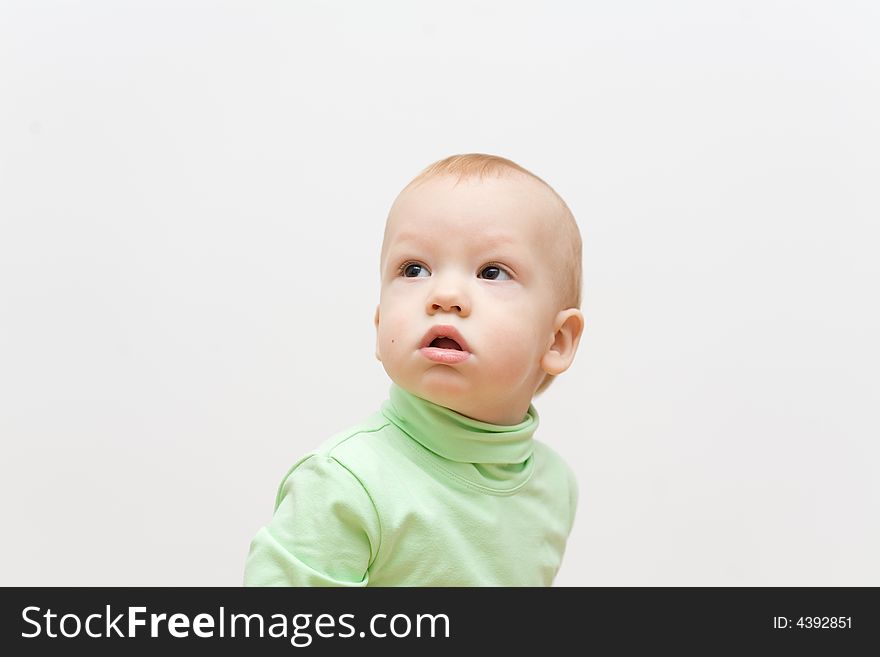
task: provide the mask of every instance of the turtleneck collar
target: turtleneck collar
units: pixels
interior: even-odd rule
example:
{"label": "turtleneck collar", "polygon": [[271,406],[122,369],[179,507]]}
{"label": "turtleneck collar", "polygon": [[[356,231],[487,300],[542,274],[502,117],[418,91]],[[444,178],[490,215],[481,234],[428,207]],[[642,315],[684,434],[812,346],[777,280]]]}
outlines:
{"label": "turtleneck collar", "polygon": [[515,425],[498,425],[475,420],[450,409],[433,403],[410,393],[396,384],[391,384],[389,399],[382,404],[381,413],[402,431],[430,451],[450,461],[459,463],[482,464],[523,464],[531,457],[533,448],[533,435],[539,423],[537,411],[531,404],[523,421]]}

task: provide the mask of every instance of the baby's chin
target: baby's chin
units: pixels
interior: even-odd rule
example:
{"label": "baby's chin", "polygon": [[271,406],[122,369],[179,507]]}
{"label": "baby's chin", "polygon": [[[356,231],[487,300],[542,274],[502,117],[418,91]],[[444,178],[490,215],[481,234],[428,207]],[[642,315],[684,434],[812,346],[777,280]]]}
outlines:
{"label": "baby's chin", "polygon": [[460,408],[467,406],[467,400],[473,399],[473,392],[466,378],[449,366],[439,366],[430,369],[420,375],[417,381],[392,379],[400,387],[414,395],[431,402],[460,412]]}

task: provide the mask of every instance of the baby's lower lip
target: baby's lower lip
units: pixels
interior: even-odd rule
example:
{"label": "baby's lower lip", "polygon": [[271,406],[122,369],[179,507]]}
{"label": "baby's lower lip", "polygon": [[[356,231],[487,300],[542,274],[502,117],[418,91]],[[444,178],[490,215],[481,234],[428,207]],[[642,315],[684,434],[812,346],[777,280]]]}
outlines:
{"label": "baby's lower lip", "polygon": [[453,364],[461,362],[470,357],[470,352],[451,349],[446,349],[435,347],[424,347],[419,350],[423,356],[433,361],[448,364]]}

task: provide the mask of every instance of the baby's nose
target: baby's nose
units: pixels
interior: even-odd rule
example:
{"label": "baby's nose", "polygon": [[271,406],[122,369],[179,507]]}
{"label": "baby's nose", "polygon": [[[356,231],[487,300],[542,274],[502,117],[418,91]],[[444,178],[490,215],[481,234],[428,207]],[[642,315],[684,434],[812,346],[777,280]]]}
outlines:
{"label": "baby's nose", "polygon": [[434,303],[432,306],[434,310],[443,310],[449,312],[455,311],[461,313],[462,309],[461,305],[455,304],[443,304]]}
{"label": "baby's nose", "polygon": [[430,315],[439,312],[454,312],[464,316],[470,313],[470,303],[464,291],[459,288],[448,285],[445,287],[435,289],[429,298],[427,310]]}

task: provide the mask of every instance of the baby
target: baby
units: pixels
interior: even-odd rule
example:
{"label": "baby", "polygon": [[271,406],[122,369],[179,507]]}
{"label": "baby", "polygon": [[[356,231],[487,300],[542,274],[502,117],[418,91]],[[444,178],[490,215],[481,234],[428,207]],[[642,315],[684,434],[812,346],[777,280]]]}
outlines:
{"label": "baby", "polygon": [[456,155],[430,165],[397,195],[387,219],[380,259],[381,295],[374,319],[377,332],[376,355],[392,381],[389,396],[374,415],[324,442],[293,465],[279,487],[273,518],[252,540],[244,574],[245,586],[550,586],[557,574],[575,515],[577,488],[572,471],[557,453],[534,438],[539,419],[531,400],[572,364],[584,326],[580,305],[581,241],[575,220],[566,204],[546,182],[508,159],[482,154]]}

